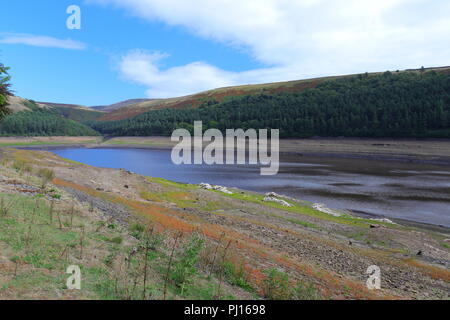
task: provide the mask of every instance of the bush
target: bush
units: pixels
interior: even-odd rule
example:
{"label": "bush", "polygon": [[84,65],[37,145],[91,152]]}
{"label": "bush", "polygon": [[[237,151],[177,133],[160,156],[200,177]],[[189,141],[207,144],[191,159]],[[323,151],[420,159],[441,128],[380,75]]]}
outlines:
{"label": "bush", "polygon": [[265,272],[267,277],[263,281],[263,286],[264,294],[267,299],[274,300],[320,300],[321,298],[315,287],[311,284],[307,284],[299,282],[294,286],[292,286],[289,276],[285,273],[276,269],[271,269]]}
{"label": "bush", "polygon": [[317,290],[312,284],[298,283],[296,287],[295,288],[294,286],[292,299],[295,300],[321,300],[322,297],[320,295]]}
{"label": "bush", "polygon": [[227,261],[223,262],[224,274],[226,278],[230,284],[238,286],[248,291],[253,291],[253,287],[251,285],[248,281],[248,274],[245,269],[243,263],[242,265],[241,263],[239,267],[237,267],[232,263]]}
{"label": "bush", "polygon": [[110,238],[110,242],[117,244],[121,244],[123,242],[123,238],[120,236],[116,236],[118,237],[115,237],[111,239]]}
{"label": "bush", "polygon": [[198,234],[194,234],[189,241],[181,249],[181,255],[178,260],[174,264],[173,270],[171,273],[171,279],[177,287],[181,288],[181,294],[183,294],[185,287],[191,280],[193,276],[197,273],[197,269],[196,265],[199,261],[199,257],[204,245],[204,241]]}
{"label": "bush", "polygon": [[45,188],[48,182],[52,181],[54,179],[55,175],[53,170],[45,168],[39,170],[38,174],[42,179],[42,188]]}
{"label": "bush", "polygon": [[141,239],[142,237],[142,235],[145,230],[145,229],[144,225],[136,223],[132,225],[131,225],[130,229],[131,235],[137,239]]}
{"label": "bush", "polygon": [[263,281],[263,286],[264,294],[265,298],[272,300],[289,300],[291,297],[290,289],[289,276],[285,273],[274,268],[265,272],[266,277]]}

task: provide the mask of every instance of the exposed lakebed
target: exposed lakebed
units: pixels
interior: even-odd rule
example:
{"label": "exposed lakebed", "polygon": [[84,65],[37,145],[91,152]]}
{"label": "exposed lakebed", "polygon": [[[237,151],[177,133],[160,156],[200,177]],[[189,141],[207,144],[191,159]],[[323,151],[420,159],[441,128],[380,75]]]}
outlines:
{"label": "exposed lakebed", "polygon": [[169,150],[121,148],[69,148],[49,148],[47,149],[65,158],[94,166],[112,168],[123,168],[144,175],[163,178],[179,182],[196,184],[203,182],[261,192],[274,192],[317,203],[322,203],[331,208],[352,210],[361,214],[376,215],[450,227],[450,167],[389,161],[381,161],[358,159],[314,157],[305,157],[297,155],[282,155],[279,174],[275,176],[261,176],[259,166],[237,165],[185,165],[177,166],[172,163]]}

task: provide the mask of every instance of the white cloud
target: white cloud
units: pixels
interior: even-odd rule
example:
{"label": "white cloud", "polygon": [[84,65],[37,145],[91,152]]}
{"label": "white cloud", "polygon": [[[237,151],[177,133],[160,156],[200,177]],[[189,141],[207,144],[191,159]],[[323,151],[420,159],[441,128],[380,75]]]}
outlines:
{"label": "white cloud", "polygon": [[[378,71],[426,66],[450,65],[450,46],[446,40],[450,37],[450,1],[440,0],[233,0],[87,0],[88,3],[98,3],[126,9],[135,16],[152,21],[161,21],[171,26],[180,26],[200,37],[247,49],[255,60],[267,64],[267,68],[238,73],[228,72],[204,63],[197,62],[167,70],[161,70],[150,59],[146,82],[138,81],[149,86],[150,95],[189,93],[199,89],[212,88],[222,83],[227,84],[256,83],[274,81],[299,79],[308,77],[370,71]],[[136,57],[135,53],[128,56],[128,61]],[[170,77],[192,78],[182,80]]]}
{"label": "white cloud", "polygon": [[231,79],[233,74],[219,69],[205,63],[199,62],[192,63],[179,67],[175,67],[162,71],[158,67],[158,63],[165,55],[158,53],[151,53],[140,50],[132,50],[120,59],[119,69],[123,78],[149,87],[147,94],[150,97],[168,97],[179,96],[215,87],[221,87],[234,84]]}
{"label": "white cloud", "polygon": [[3,38],[0,39],[0,43],[9,44],[22,44],[31,46],[46,47],[66,49],[75,50],[83,50],[87,47],[84,43],[68,39],[60,39],[52,37],[46,36],[35,35],[27,34],[3,34]]}

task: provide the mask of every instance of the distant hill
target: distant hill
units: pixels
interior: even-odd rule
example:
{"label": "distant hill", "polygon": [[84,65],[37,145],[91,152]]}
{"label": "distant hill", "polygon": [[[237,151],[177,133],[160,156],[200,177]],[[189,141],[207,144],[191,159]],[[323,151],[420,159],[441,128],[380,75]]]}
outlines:
{"label": "distant hill", "polygon": [[99,110],[94,110],[90,108],[83,106],[78,105],[57,103],[45,102],[37,102],[38,105],[47,106],[59,112],[63,116],[68,119],[80,122],[92,121],[98,119],[104,115],[104,112]]}
{"label": "distant hill", "polygon": [[93,136],[99,134],[91,128],[81,123],[80,120],[89,121],[94,121],[102,112],[87,110],[81,107],[75,107],[67,105],[56,104],[50,105],[36,102],[19,97],[11,96],[8,99],[8,109],[13,112],[0,121],[0,136]]}
{"label": "distant hill", "polygon": [[[346,75],[342,76],[335,76],[293,81],[251,85],[246,85],[230,87],[220,88],[186,96],[164,99],[157,99],[142,101],[132,104],[126,104],[117,107],[103,110],[108,112],[98,119],[101,121],[110,121],[128,119],[152,110],[167,109],[181,109],[196,108],[206,104],[214,104],[217,102],[223,102],[238,97],[249,95],[286,93],[298,93],[308,89],[315,88],[320,84],[332,80],[350,78],[358,75]],[[436,68],[410,69],[403,71],[395,71],[395,73],[409,72],[418,73],[434,71],[441,73],[450,74],[450,67],[438,67]],[[369,76],[374,76],[382,74],[383,72],[368,73]],[[129,103],[134,100],[128,100]]]}
{"label": "distant hill", "polygon": [[[218,129],[224,132],[227,128],[258,129],[267,128],[280,129],[280,136],[284,138],[302,138],[318,136],[327,137],[368,137],[379,138],[383,137],[412,138],[450,138],[450,68],[442,68],[430,71],[425,69],[402,72],[389,72],[317,79],[308,81],[266,85],[242,87],[241,91],[235,88],[220,89],[184,98],[167,99],[163,101],[144,103],[139,106],[126,107],[105,115],[100,120],[88,124],[95,130],[106,135],[131,136],[170,135],[176,128],[185,128],[192,132],[194,121],[202,120],[204,129]],[[111,121],[103,121],[115,115],[129,116],[134,112],[138,114],[134,117]],[[229,94],[238,92],[243,94],[223,97],[219,101],[220,93]]]}
{"label": "distant hill", "polygon": [[[31,102],[28,100],[20,97],[14,96],[9,96],[8,99],[8,103],[7,108],[13,113],[14,113],[22,111],[32,111],[32,109],[29,104]],[[36,103],[37,106],[41,108],[49,108],[49,106],[41,103]]]}
{"label": "distant hill", "polygon": [[116,110],[130,105],[151,101],[151,99],[130,99],[121,102],[109,105],[101,106],[94,106],[89,108],[100,111],[104,111],[108,112]]}

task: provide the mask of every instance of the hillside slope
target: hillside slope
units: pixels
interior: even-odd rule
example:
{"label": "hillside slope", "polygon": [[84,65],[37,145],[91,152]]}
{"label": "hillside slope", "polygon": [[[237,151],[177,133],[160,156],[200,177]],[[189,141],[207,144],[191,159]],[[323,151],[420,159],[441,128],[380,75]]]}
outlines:
{"label": "hillside slope", "polygon": [[90,108],[84,106],[67,104],[56,103],[44,102],[37,102],[37,104],[50,107],[58,112],[63,116],[68,119],[80,122],[91,121],[96,120],[103,116],[105,112],[98,110],[94,110]]}
{"label": "hillside slope", "polygon": [[[319,210],[305,201],[276,195],[288,203],[290,207],[264,200],[264,195],[235,189],[230,194],[204,189],[197,185],[181,184],[161,179],[142,176],[124,170],[92,167],[63,159],[49,152],[7,149],[3,148],[0,152],[0,281],[0,298],[53,299],[285,299],[449,299],[450,282],[448,234],[381,221],[357,218],[332,209],[332,214]],[[82,290],[65,290],[67,265],[79,265],[82,272]],[[374,264],[382,269],[382,290],[367,290],[367,268]]]}
{"label": "hillside slope", "polygon": [[146,102],[152,100],[150,99],[127,99],[129,100],[122,101],[114,104],[101,106],[96,106],[90,107],[90,108],[95,110],[109,112],[125,107],[135,104]]}
{"label": "hillside slope", "polygon": [[[98,120],[105,121],[111,121],[128,119],[152,110],[167,109],[177,109],[196,108],[205,104],[226,101],[230,99],[246,95],[268,94],[289,93],[298,93],[311,88],[315,88],[319,84],[330,80],[343,79],[356,76],[357,75],[345,75],[341,76],[335,76],[293,81],[251,85],[246,85],[230,87],[220,88],[182,97],[178,97],[166,99],[155,99],[130,105],[114,110],[109,109],[109,112]],[[450,74],[450,67],[439,67],[435,68],[413,69],[399,72],[420,73],[434,71],[446,74]],[[369,76],[376,76],[382,74],[382,72],[368,73]]]}
{"label": "hillside slope", "polygon": [[[86,111],[81,108],[79,109],[64,107],[70,109],[64,111],[58,107],[54,107],[17,97],[8,97],[9,104],[7,107],[13,112],[0,121],[0,135],[5,136],[95,136],[99,134],[89,127],[79,122],[70,119],[71,117],[77,120],[94,120],[98,117],[87,117],[86,115],[91,116],[91,111]],[[69,112],[70,116],[65,117],[64,112]]]}
{"label": "hillside slope", "polygon": [[131,136],[169,135],[177,128],[185,128],[193,132],[193,122],[202,120],[204,129],[215,128],[223,131],[229,128],[257,129],[266,128],[279,129],[281,138],[300,138],[317,136],[328,137],[357,137],[450,138],[450,73],[440,72],[412,72],[369,74],[338,78],[320,82],[313,88],[297,92],[265,93],[246,95],[226,99],[222,102],[207,100],[198,108],[168,108],[149,111],[129,119],[114,121],[98,121],[89,124],[96,130],[106,135]]}

